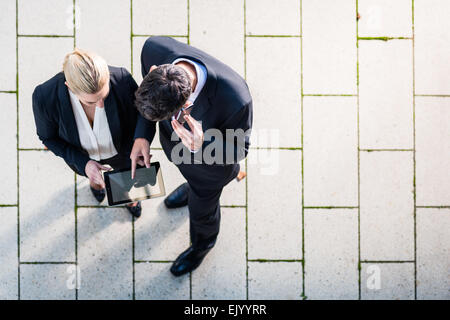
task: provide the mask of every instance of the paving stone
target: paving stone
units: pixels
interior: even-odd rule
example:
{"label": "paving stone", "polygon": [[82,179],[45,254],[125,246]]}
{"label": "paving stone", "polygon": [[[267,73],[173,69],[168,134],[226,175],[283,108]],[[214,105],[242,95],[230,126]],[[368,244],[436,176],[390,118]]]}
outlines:
{"label": "paving stone", "polygon": [[0,47],[2,54],[2,58],[0,63],[0,67],[2,71],[0,74],[0,90],[7,91],[12,91],[16,90],[16,0],[3,0],[0,4],[0,12],[2,12],[2,18],[0,21],[0,30],[3,30],[0,34]]}
{"label": "paving stone", "polygon": [[399,0],[395,1],[383,0],[358,0],[358,13],[360,14],[360,18],[358,22],[358,33],[360,37],[378,37],[382,36],[397,37],[412,37],[412,2],[409,0]]}
{"label": "paving stone", "polygon": [[[141,58],[141,56],[142,48],[145,42],[148,38],[148,36],[133,36],[133,77],[136,81],[139,86],[142,81]],[[180,42],[187,43],[187,37],[172,37]],[[158,145],[159,143],[159,138],[158,140]]]}
{"label": "paving stone", "polygon": [[413,81],[412,58],[412,40],[392,40],[388,41],[359,41],[359,60],[360,98],[359,102],[360,118],[360,147],[370,149],[413,148]]}
{"label": "paving stone", "polygon": [[275,2],[270,0],[246,0],[246,30],[248,35],[300,35],[300,1],[296,0],[288,0]]}
{"label": "paving stone", "polygon": [[77,213],[78,221],[78,261],[80,268],[81,282],[77,297],[81,300],[92,299],[110,299],[119,300],[132,298],[133,272],[132,231],[132,217],[128,211],[124,208],[80,208]]}
{"label": "paving stone", "polygon": [[135,270],[136,298],[138,300],[144,299],[147,300],[153,299],[162,300],[189,300],[190,292],[189,281],[189,277],[174,277],[169,270],[172,264],[173,263],[135,263]]}
{"label": "paving stone", "polygon": [[32,108],[32,94],[36,86],[46,81],[62,70],[62,65],[65,55],[73,50],[73,39],[69,38],[19,38],[19,130],[19,144],[20,148],[43,148],[41,141],[37,138],[35,123]]}
{"label": "paving stone", "polygon": [[448,125],[450,118],[450,99],[438,97],[416,97],[415,105],[416,137],[416,205],[423,206],[425,205],[430,206],[450,205],[450,199],[448,193],[450,186],[450,164],[448,160],[450,156],[450,141],[448,138],[450,134],[450,129]]}
{"label": "paving stone", "polygon": [[448,58],[450,55],[450,34],[448,30],[450,27],[450,21],[448,18],[450,14],[450,2],[445,0],[414,0],[414,27],[415,49],[415,94],[450,94],[450,64],[448,64]]}
{"label": "paving stone", "polygon": [[[302,197],[301,190],[301,151],[297,150],[252,150],[252,157],[257,156],[256,163],[253,158],[248,161],[248,214],[248,259],[302,259],[302,214],[301,201]],[[267,172],[267,163],[274,167]]]}
{"label": "paving stone", "polygon": [[141,54],[143,46],[145,42],[148,38],[147,36],[133,36],[132,38],[133,48],[132,46],[133,52],[133,57],[132,65],[133,63],[132,73],[133,77],[139,86],[141,84],[143,77],[142,79],[141,60]]}
{"label": "paving stone", "polygon": [[188,9],[187,0],[168,0],[164,1],[150,0],[132,0],[133,10],[133,34],[150,35],[187,35],[188,31]]}
{"label": "paving stone", "polygon": [[8,183],[2,183],[0,187],[0,204],[17,204],[17,125],[17,107],[16,94],[6,93],[0,93],[0,103],[3,112],[0,121],[0,143],[2,147],[2,156],[0,159],[0,168],[2,168],[1,176],[3,181]]}
{"label": "paving stone", "polygon": [[0,299],[3,300],[18,299],[18,269],[17,224],[17,207],[0,207],[0,261],[3,261],[0,265]]}
{"label": "paving stone", "polygon": [[438,299],[449,300],[450,298],[450,236],[448,230],[450,230],[450,209],[422,208],[418,208],[416,212],[417,236],[417,299]]}
{"label": "paving stone", "polygon": [[22,35],[68,35],[73,36],[73,22],[74,0],[42,0],[38,1],[32,0],[20,0],[18,3],[18,32]]}
{"label": "paving stone", "polygon": [[85,0],[77,0],[77,8],[79,9],[80,23],[76,31],[76,45],[77,47],[95,52],[104,58],[109,65],[124,67],[129,71],[131,68],[131,43],[130,36],[131,32],[130,1],[114,0],[99,0],[95,1]]}
{"label": "paving stone", "polygon": [[361,263],[361,299],[366,300],[414,300],[414,263]]}
{"label": "paving stone", "polygon": [[62,159],[47,151],[20,151],[19,156],[20,167],[19,171],[20,201],[19,207],[20,211],[20,255],[21,261],[69,262],[75,260],[75,225],[74,202],[74,173],[65,163]]}
{"label": "paving stone", "polygon": [[357,122],[357,106],[355,97],[304,97],[303,122],[304,148],[305,153],[303,168],[305,176],[304,193],[305,206],[358,206],[358,189]]}
{"label": "paving stone", "polygon": [[75,265],[69,264],[22,264],[20,267],[20,296],[21,300],[75,300],[75,283],[72,279],[76,276],[76,271],[72,271]]}
{"label": "paving stone", "polygon": [[252,97],[255,110],[259,108],[264,111],[254,113],[252,136],[252,147],[301,147],[301,111],[300,38],[248,38],[246,47],[247,61],[247,78]]}
{"label": "paving stone", "polygon": [[303,69],[303,93],[308,94],[356,94],[356,85],[357,81],[356,70],[356,14],[355,1],[351,0],[336,1],[330,0],[317,1],[313,0],[302,0]]}
{"label": "paving stone", "polygon": [[378,261],[393,260],[414,260],[414,193],[413,179],[414,173],[413,153],[402,151],[382,151],[378,152],[360,152],[360,227],[361,259]]}
{"label": "paving stone", "polygon": [[190,10],[190,23],[189,30],[190,44],[203,50],[220,60],[231,67],[242,76],[244,76],[244,9],[242,0],[216,1],[213,6],[209,0],[190,0],[189,4]]}
{"label": "paving stone", "polygon": [[189,212],[187,207],[172,209],[167,209],[162,201],[163,197],[161,200],[148,200],[142,203],[143,213],[141,217],[135,224],[135,238],[136,260],[175,260],[179,254],[189,246]]}
{"label": "paving stone", "polygon": [[297,300],[302,299],[302,266],[301,262],[248,262],[248,275],[249,279],[248,284],[249,299],[274,300]]}
{"label": "paving stone", "polygon": [[357,209],[304,209],[305,225],[305,294],[308,299],[358,299],[358,214]]}
{"label": "paving stone", "polygon": [[221,229],[215,247],[210,251],[201,264],[192,274],[192,299],[222,299],[229,300],[246,298],[246,260],[245,227],[245,209],[241,208],[222,208]]}

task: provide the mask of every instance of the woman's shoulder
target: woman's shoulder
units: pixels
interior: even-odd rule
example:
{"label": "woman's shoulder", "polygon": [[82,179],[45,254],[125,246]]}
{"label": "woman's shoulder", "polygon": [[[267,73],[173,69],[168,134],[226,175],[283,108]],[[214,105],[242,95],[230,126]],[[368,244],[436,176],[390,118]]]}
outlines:
{"label": "woman's shoulder", "polygon": [[36,86],[35,91],[39,88],[39,90],[45,94],[48,91],[52,91],[62,83],[64,84],[65,79],[64,74],[63,72],[58,73],[48,80]]}
{"label": "woman's shoulder", "polygon": [[135,82],[131,74],[126,68],[122,67],[109,66],[111,84],[115,87],[117,87],[121,90],[127,89],[131,86],[133,86],[134,82]]}
{"label": "woman's shoulder", "polygon": [[124,78],[131,76],[130,72],[124,67],[120,67],[108,65],[108,68],[110,73],[110,77],[118,81],[122,80]]}
{"label": "woman's shoulder", "polygon": [[33,96],[37,96],[39,94],[40,97],[45,97],[54,96],[58,89],[58,88],[61,84],[64,85],[65,79],[64,74],[63,72],[59,72],[51,78],[36,86],[33,93]]}

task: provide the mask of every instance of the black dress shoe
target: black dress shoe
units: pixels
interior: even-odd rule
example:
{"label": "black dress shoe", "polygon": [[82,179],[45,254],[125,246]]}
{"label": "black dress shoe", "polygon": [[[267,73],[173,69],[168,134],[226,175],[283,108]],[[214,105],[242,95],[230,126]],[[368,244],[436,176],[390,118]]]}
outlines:
{"label": "black dress shoe", "polygon": [[105,189],[99,190],[93,189],[95,188],[90,187],[92,193],[98,202],[102,202],[104,199],[106,194]]}
{"label": "black dress shoe", "polygon": [[136,206],[126,206],[128,210],[133,216],[137,218],[141,216],[142,209],[141,204],[141,202],[139,201]]}
{"label": "black dress shoe", "polygon": [[198,267],[201,263],[206,255],[210,250],[211,248],[199,251],[200,250],[196,250],[191,246],[186,250],[180,254],[171,267],[170,272],[175,276],[180,276],[187,273],[192,271]]}
{"label": "black dress shoe", "polygon": [[171,193],[165,198],[164,202],[166,207],[169,208],[177,208],[185,206],[188,204],[188,183],[184,183],[178,187]]}

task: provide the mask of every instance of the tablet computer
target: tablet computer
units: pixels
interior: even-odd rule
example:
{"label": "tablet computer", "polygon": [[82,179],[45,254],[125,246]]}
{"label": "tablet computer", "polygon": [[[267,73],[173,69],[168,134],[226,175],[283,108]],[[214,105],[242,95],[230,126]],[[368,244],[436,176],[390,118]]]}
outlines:
{"label": "tablet computer", "polygon": [[149,168],[137,166],[134,179],[131,179],[131,168],[104,172],[104,179],[106,187],[106,192],[109,206],[114,206],[162,196],[165,196],[165,189],[161,170],[159,161],[151,163]]}

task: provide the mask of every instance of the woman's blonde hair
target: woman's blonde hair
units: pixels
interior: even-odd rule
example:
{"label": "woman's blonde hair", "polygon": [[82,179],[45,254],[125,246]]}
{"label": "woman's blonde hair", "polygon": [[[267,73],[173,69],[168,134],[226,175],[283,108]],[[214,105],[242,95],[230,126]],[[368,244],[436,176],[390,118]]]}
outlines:
{"label": "woman's blonde hair", "polygon": [[108,66],[105,60],[101,57],[94,53],[79,49],[75,49],[74,51],[66,55],[63,64],[63,71],[68,85],[75,94],[85,93],[86,94],[94,94],[101,90],[105,84],[109,81],[110,77]]}

